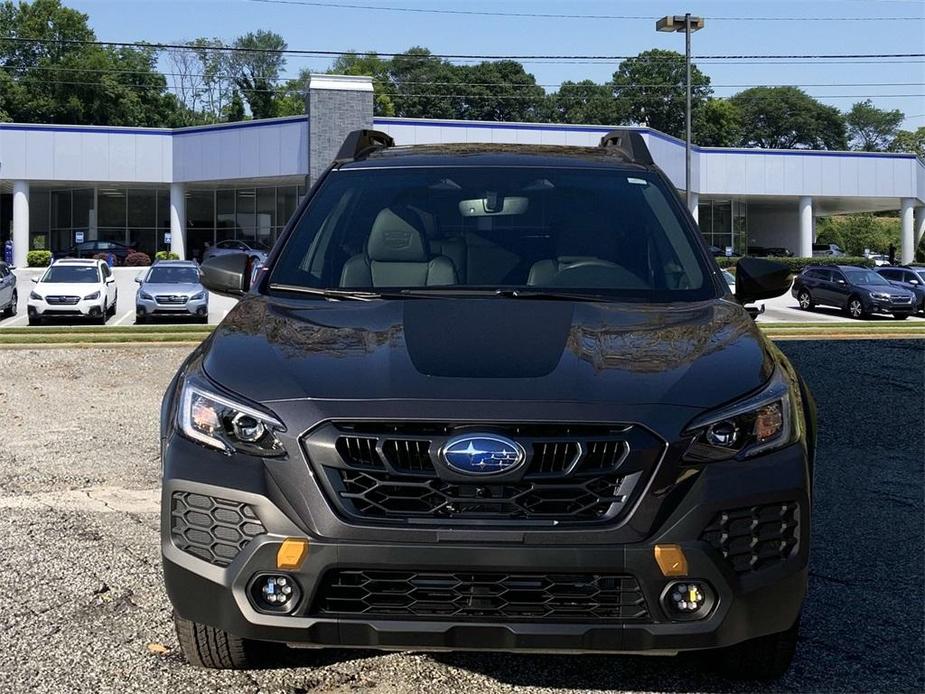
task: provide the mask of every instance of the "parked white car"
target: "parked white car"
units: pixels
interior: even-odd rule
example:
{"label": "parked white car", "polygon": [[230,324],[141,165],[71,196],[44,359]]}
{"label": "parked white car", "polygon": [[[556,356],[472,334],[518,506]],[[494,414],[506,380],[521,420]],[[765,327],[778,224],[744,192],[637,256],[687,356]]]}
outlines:
{"label": "parked white car", "polygon": [[109,267],[104,261],[87,259],[62,259],[53,263],[42,276],[32,279],[36,285],[30,294],[27,304],[29,325],[38,325],[47,317],[89,317],[104,325],[109,316],[115,315],[118,297],[115,280]]}

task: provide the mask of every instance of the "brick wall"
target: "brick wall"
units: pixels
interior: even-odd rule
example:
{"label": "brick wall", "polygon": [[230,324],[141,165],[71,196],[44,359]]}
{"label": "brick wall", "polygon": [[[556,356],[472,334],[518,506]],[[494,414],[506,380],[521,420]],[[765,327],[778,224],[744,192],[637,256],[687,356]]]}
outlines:
{"label": "brick wall", "polygon": [[373,93],[369,91],[355,91],[311,88],[305,104],[309,121],[309,184],[313,183],[329,165],[336,155],[346,135],[356,129],[373,128]]}

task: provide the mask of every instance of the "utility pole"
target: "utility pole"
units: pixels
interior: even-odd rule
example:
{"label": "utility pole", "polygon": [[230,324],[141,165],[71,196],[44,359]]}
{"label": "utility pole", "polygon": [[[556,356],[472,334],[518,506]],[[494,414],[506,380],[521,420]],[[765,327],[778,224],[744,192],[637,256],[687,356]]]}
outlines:
{"label": "utility pole", "polygon": [[704,20],[700,17],[694,17],[689,12],[682,16],[667,16],[658,20],[656,24],[657,31],[666,32],[685,32],[686,97],[686,107],[685,120],[686,126],[685,149],[685,180],[686,202],[689,210],[691,205],[691,141],[692,137],[691,90],[691,33],[704,28]]}

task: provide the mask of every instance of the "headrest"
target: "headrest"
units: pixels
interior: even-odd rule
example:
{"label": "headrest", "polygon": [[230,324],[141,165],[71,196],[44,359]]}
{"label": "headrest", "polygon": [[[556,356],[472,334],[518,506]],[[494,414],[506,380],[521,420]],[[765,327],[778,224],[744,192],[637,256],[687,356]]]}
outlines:
{"label": "headrest", "polygon": [[367,254],[370,260],[384,262],[428,262],[430,257],[422,232],[410,222],[389,209],[383,209],[377,216],[372,226],[367,245]]}

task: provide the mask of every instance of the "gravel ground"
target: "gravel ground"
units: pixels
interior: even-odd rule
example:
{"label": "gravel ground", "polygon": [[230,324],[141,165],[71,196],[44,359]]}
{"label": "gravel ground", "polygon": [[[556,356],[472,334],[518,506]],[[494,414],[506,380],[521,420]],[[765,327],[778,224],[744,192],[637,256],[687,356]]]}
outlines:
{"label": "gravel ground", "polygon": [[518,656],[495,654],[379,654],[367,652],[293,652],[283,667],[257,672],[225,673],[200,671],[187,666],[179,654],[161,581],[158,547],[156,426],[160,396],[186,348],[43,350],[0,350],[0,596],[8,606],[0,618],[0,691],[198,692],[202,691],[325,692],[523,692],[589,690],[646,691],[750,691],[907,692],[923,690],[923,555],[923,479],[925,342],[863,341],[781,343],[817,395],[821,422],[810,595],[804,611],[802,641],[790,675],[772,686],[721,680],[697,669],[697,658]]}

